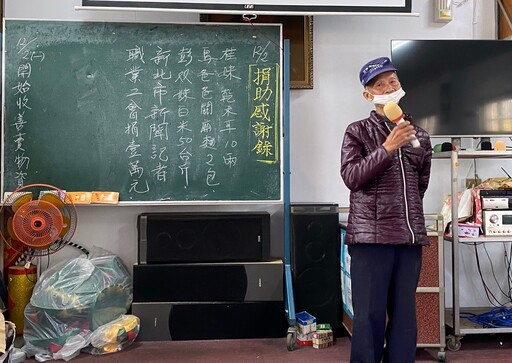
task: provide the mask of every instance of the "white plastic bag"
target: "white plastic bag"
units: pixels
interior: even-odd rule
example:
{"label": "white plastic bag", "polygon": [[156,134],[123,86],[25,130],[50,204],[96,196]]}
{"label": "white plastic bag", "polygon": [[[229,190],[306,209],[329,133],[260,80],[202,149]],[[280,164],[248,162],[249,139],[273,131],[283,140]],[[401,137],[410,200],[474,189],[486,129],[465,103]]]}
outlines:
{"label": "white plastic bag", "polygon": [[69,337],[63,347],[57,352],[53,354],[53,359],[60,359],[68,361],[80,354],[81,349],[89,345],[91,337],[91,333],[87,333],[83,334],[80,334]]}
{"label": "white plastic bag", "polygon": [[[467,189],[462,192],[459,192],[458,219],[459,221],[464,220],[472,216],[473,212],[473,204],[472,189]],[[452,202],[451,195],[447,195],[444,200],[442,208],[440,213],[443,217],[444,227],[448,226],[452,219]]]}
{"label": "white plastic bag", "polygon": [[56,359],[70,359],[79,353],[81,349],[89,344],[86,337],[100,326],[116,319],[127,312],[132,302],[132,280],[129,272],[122,262],[120,258],[105,250],[96,247],[88,257],[81,256],[58,264],[42,273],[36,284],[31,298],[24,311],[25,319],[24,339],[25,343],[22,349],[29,357],[35,355],[42,359],[47,355]]}
{"label": "white plastic bag", "polygon": [[5,321],[2,314],[4,313],[0,312],[1,318],[0,317],[1,322],[5,327],[5,334],[3,334],[1,347],[0,352],[0,363],[6,363],[11,362],[10,357],[14,349],[14,342],[16,334],[15,324],[9,321]]}
{"label": "white plastic bag", "polygon": [[91,349],[86,349],[86,352],[96,355],[112,353],[119,351],[132,344],[138,335],[140,327],[140,319],[134,315],[126,314],[128,315],[123,315],[117,319],[101,326],[92,333],[91,338]]}

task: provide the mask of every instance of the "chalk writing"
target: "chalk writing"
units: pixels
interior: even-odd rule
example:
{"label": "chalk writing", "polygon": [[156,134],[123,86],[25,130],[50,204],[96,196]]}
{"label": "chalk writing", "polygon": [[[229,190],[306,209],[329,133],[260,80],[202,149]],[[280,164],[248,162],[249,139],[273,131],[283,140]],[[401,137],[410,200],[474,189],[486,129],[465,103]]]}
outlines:
{"label": "chalk writing", "polygon": [[202,25],[103,23],[6,20],[6,80],[5,149],[5,186],[7,190],[29,183],[49,183],[68,190],[119,190],[121,201],[184,200],[275,200],[280,198],[281,177],[280,154],[280,70],[279,27],[270,26],[266,32],[269,38],[261,36],[251,28],[238,25],[214,27]]}
{"label": "chalk writing", "polygon": [[[270,67],[251,66],[251,72],[250,85],[252,101],[251,125],[253,136],[254,136],[251,151],[255,153],[258,157],[258,161],[266,163],[274,163],[278,161],[278,156],[276,151],[278,126],[277,121],[278,116],[275,109],[271,107],[277,96],[278,89],[274,87],[277,77],[278,69]],[[262,51],[256,46],[253,55],[260,59],[262,55]]]}
{"label": "chalk writing", "polygon": [[26,133],[23,132],[26,126],[30,123],[32,118],[35,116],[30,105],[30,93],[32,85],[29,81],[32,75],[32,61],[44,62],[45,57],[45,53],[37,49],[38,46],[37,37],[32,38],[22,37],[18,39],[16,46],[16,52],[18,64],[15,84],[11,87],[12,93],[16,100],[16,111],[10,127],[16,130],[11,139],[15,146],[13,158],[16,169],[14,177],[17,188],[24,186],[26,180],[29,176],[31,156],[30,151],[26,149],[25,142]]}

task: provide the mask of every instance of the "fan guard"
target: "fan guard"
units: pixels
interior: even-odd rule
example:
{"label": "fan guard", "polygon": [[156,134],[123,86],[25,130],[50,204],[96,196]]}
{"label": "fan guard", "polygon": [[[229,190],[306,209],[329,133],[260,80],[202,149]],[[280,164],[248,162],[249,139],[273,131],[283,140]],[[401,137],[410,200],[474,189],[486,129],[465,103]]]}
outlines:
{"label": "fan guard", "polygon": [[72,201],[65,192],[53,186],[46,184],[30,184],[16,190],[7,196],[3,202],[0,211],[3,223],[1,231],[3,241],[12,248],[20,253],[30,256],[42,256],[54,253],[59,250],[70,241],[75,231],[77,223],[77,216],[76,209]]}

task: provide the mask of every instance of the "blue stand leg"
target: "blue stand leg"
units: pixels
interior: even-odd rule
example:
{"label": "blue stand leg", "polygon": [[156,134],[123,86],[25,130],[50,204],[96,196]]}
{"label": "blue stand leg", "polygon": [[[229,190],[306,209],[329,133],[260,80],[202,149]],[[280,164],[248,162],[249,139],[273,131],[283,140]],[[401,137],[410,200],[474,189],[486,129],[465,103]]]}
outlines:
{"label": "blue stand leg", "polygon": [[287,347],[290,351],[294,349],[296,334],[296,322],[293,290],[291,264],[291,247],[290,224],[290,141],[289,137],[290,133],[290,98],[289,61],[290,53],[289,48],[290,44],[289,40],[284,40],[284,66],[283,70],[284,74],[283,96],[284,100],[283,117],[283,132],[284,136],[283,145],[283,152],[284,158],[283,162],[284,206],[284,258],[285,280],[286,289],[285,292],[285,306],[287,315],[287,319],[290,326],[287,335]]}

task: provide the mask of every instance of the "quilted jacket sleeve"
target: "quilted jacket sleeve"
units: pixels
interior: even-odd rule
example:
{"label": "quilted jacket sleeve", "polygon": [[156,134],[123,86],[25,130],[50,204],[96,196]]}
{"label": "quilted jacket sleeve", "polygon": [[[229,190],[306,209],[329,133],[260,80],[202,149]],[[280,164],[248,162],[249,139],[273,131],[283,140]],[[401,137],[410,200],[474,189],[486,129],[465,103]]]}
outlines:
{"label": "quilted jacket sleeve", "polygon": [[368,137],[363,134],[367,131],[360,123],[356,122],[349,125],[346,131],[342,144],[340,173],[343,180],[347,187],[352,191],[357,191],[362,189],[376,177],[387,169],[392,161],[392,159],[387,153],[383,146],[370,150],[366,142],[361,141]]}

